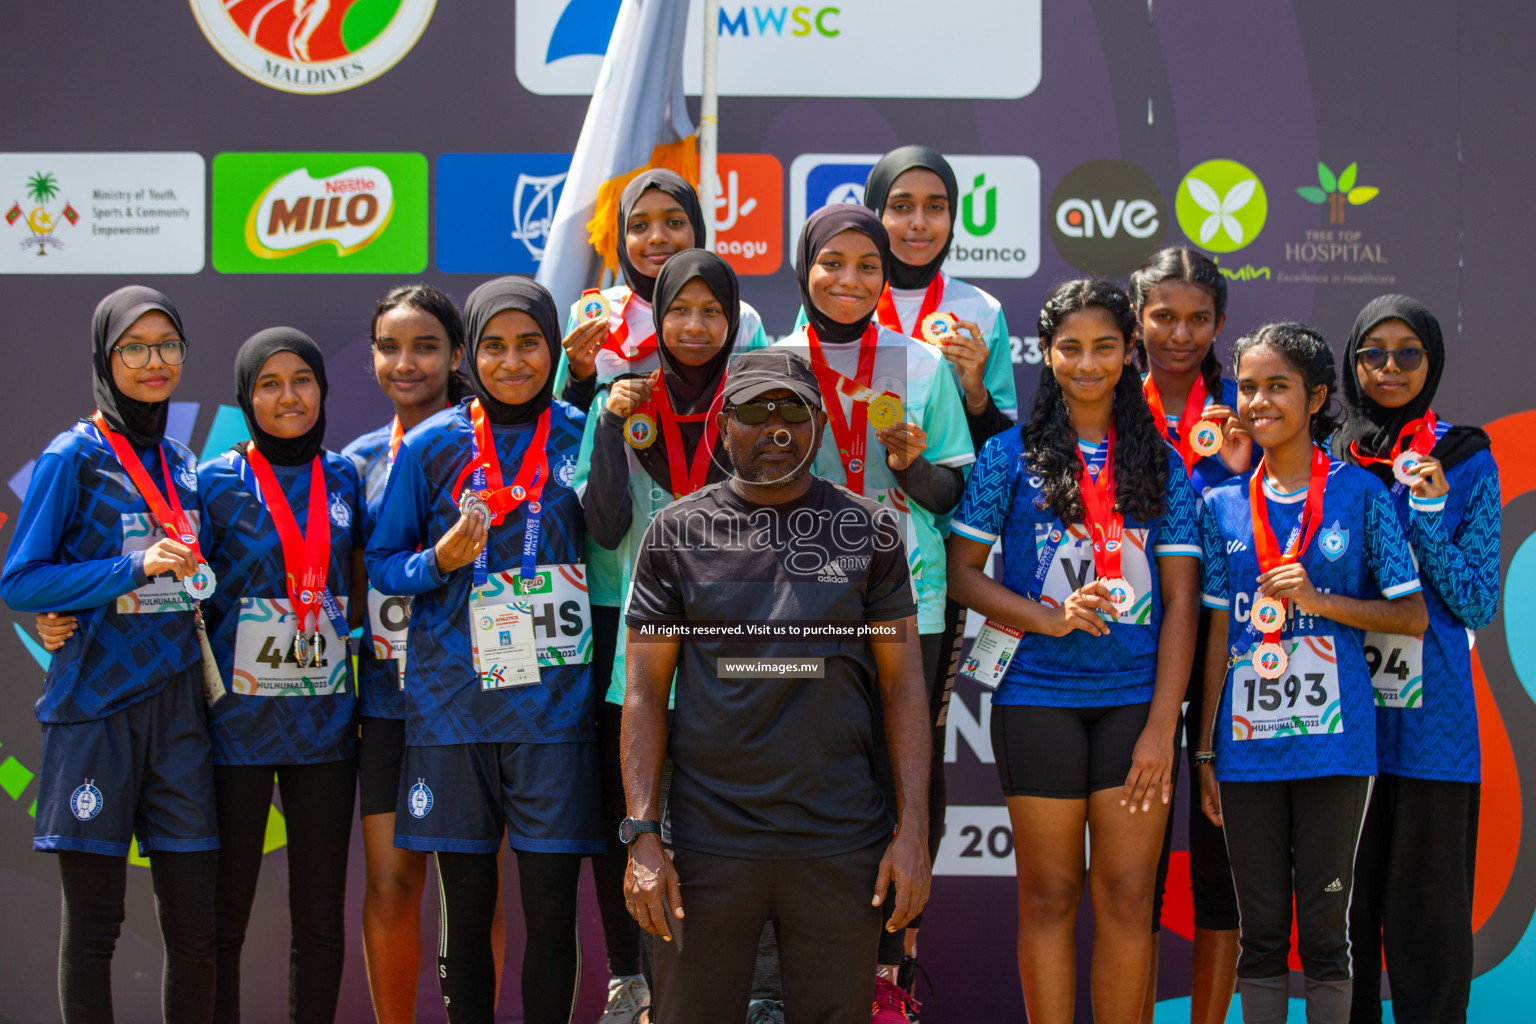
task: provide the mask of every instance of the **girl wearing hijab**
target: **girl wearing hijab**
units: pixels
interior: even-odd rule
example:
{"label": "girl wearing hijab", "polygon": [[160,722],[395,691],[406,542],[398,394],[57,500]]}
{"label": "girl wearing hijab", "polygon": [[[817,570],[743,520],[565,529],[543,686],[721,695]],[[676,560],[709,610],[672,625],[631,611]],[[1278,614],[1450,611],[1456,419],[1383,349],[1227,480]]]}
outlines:
{"label": "girl wearing hijab", "polygon": [[[652,310],[659,368],[646,376],[624,372],[603,385],[601,411],[588,417],[576,487],[581,488],[590,545],[612,553],[618,565],[617,593],[627,593],[640,541],[655,514],[670,502],[726,477],[729,463],[723,452],[715,454],[717,401],[740,338],[740,302],[737,275],[721,257],[702,249],[688,249],[668,260],[654,282]],[[609,950],[610,998],[606,1012],[627,1021],[650,1001],[642,972],[638,926],[625,907],[622,884],[629,851],[617,838],[619,822],[627,815],[619,759],[619,731],[625,690],[623,632],[619,631],[611,676],[595,681],[606,692],[597,714],[608,852],[592,861]]]}
{"label": "girl wearing hijab", "polygon": [[[384,595],[368,589],[368,632],[357,659],[360,722],[358,752],[360,807],[366,862],[363,926],[365,960],[374,1010],[381,1024],[408,1022],[415,1019],[421,950],[420,903],[428,857],[422,852],[394,847],[394,819],[405,746],[405,699],[402,682],[411,599]],[[424,283],[394,287],[375,307],[370,329],[374,376],[396,412],[388,423],[356,439],[342,451],[356,466],[365,498],[364,529],[371,533],[395,456],[404,435],[433,414],[464,399],[469,389],[461,368],[464,354],[464,330],[460,314],[449,295]],[[492,930],[498,980],[504,949],[504,913],[499,899]]]}
{"label": "girl wearing hijab", "polygon": [[287,835],[289,905],[293,936],[290,954],[290,1021],[327,1023],[334,1018],[345,957],[344,893],[356,778],[356,694],[347,639],[353,624],[361,624],[366,581],[362,576],[363,500],[352,460],[323,448],[327,383],[323,355],[311,338],[291,327],[263,329],[240,346],[235,363],[236,392],[251,439],[204,463],[197,474],[204,498],[206,551],[222,585],[208,604],[210,639],[227,692],[217,693],[209,709],[221,846],[215,907],[218,968],[216,1023],[235,1024],[240,1020],[240,958],[262,863],[274,774],[281,794]]}
{"label": "girl wearing hijab", "polygon": [[151,874],[165,950],[162,1001],[166,1021],[208,1021],[214,1000],[213,899],[219,844],[210,761],[210,740],[202,705],[204,682],[197,603],[213,584],[197,536],[201,511],[194,456],[165,433],[168,401],[179,382],[188,347],[178,311],[165,295],[148,287],[132,286],[115,291],[97,305],[92,324],[95,413],[54,438],[35,462],[0,580],[0,598],[17,611],[67,610],[77,622],[76,634],[56,647],[35,712],[42,727],[40,786],[36,803],[34,850],[57,853],[64,901],[58,984],[66,1024],[112,1020],[111,960],[123,920],[129,835],[136,835],[141,855],[152,852]]}
{"label": "girl wearing hijab", "polygon": [[[876,214],[862,206],[839,204],[820,209],[807,220],[798,243],[797,274],[807,324],[779,343],[808,358],[815,370],[829,418],[828,437],[821,445],[812,472],[895,509],[904,528],[911,574],[917,592],[924,667],[931,703],[936,704],[943,677],[946,568],[940,521],[957,506],[966,481],[962,470],[974,461],[974,452],[956,379],[932,347],[877,323],[874,314],[886,284],[891,258],[887,232]],[[904,1006],[907,1001],[891,982],[905,954],[900,933],[883,932],[875,1001]],[[934,855],[942,830],[942,817],[929,822],[930,855]],[[882,754],[879,763],[889,784],[889,760]]]}
{"label": "girl wearing hijab", "polygon": [[[414,595],[405,682],[406,750],[397,806],[395,843],[407,849],[436,852],[442,909],[438,978],[452,1024],[482,1024],[493,1017],[496,987],[491,935],[498,885],[498,849],[508,840],[517,856],[526,932],[530,937],[522,969],[523,1019],[532,1024],[566,1024],[576,992],[580,960],[576,929],[577,891],[581,856],[604,853],[594,727],[595,693],[588,665],[590,630],[582,586],[584,529],[578,493],[572,489],[585,416],[552,396],[558,321],[549,292],[527,278],[503,277],[480,285],[467,300],[468,378],[475,397],[430,417],[402,440],[366,554],[371,575],[382,593]],[[571,608],[580,619],[573,643],[566,643]]]}
{"label": "girl wearing hijab", "polygon": [[[1169,247],[1157,251],[1129,277],[1129,294],[1137,315],[1136,356],[1143,373],[1142,388],[1155,424],[1179,453],[1192,487],[1199,494],[1249,468],[1253,441],[1235,419],[1236,384],[1223,378],[1215,344],[1224,325],[1228,291],[1225,279],[1210,258],[1191,248]],[[1191,1024],[1219,1024],[1226,1020],[1234,988],[1238,948],[1238,913],[1223,833],[1201,814],[1199,786],[1189,786],[1191,805],[1188,824],[1191,887],[1196,911],[1191,976]],[[1203,691],[1204,642],[1210,611],[1202,609],[1192,670],[1185,698],[1189,703],[1184,724],[1190,756],[1200,745],[1197,735]],[[1170,813],[1153,904],[1152,929],[1158,932],[1170,856],[1174,815]],[[1159,947],[1154,939],[1143,1020],[1150,1024],[1155,1008]]]}
{"label": "girl wearing hijab", "polygon": [[[673,171],[652,168],[641,173],[623,189],[618,207],[616,256],[624,280],[602,292],[610,308],[609,317],[583,321],[573,303],[556,375],[556,392],[575,407],[588,412],[598,391],[625,374],[646,377],[661,368],[654,305],[659,270],[678,253],[704,245],[706,220],[693,186]],[[610,700],[623,701],[623,661],[614,657],[619,634],[619,609],[626,593],[627,569],[621,554],[588,542],[586,553],[589,594],[594,617],[593,675],[600,689],[608,688]],[[650,1000],[641,969],[640,928],[624,907],[621,887],[608,892],[599,885],[610,976],[610,995],[602,1024],[625,1022]],[[759,315],[749,304],[741,303],[733,338],[736,351],[742,352],[768,344]],[[617,743],[617,719],[612,720],[612,742],[605,750]],[[613,793],[622,816],[622,791]]]}
{"label": "girl wearing hijab", "polygon": [[1336,426],[1328,410],[1337,384],[1334,357],[1322,335],[1300,323],[1267,324],[1237,341],[1233,356],[1238,418],[1262,455],[1254,469],[1207,491],[1202,518],[1202,602],[1211,609],[1200,736],[1209,743],[1196,751],[1204,812],[1225,834],[1240,914],[1239,992],[1245,1024],[1283,1024],[1288,1013],[1291,936],[1294,914],[1309,1023],[1342,1024],[1350,1018],[1352,969],[1348,925],[1356,852],[1377,766],[1374,701],[1365,645],[1369,633],[1421,634],[1429,622],[1416,565],[1385,488],[1370,474],[1322,450]]}
{"label": "girl wearing hijab", "polygon": [[1500,585],[1501,486],[1487,435],[1478,428],[1449,425],[1431,407],[1445,364],[1445,349],[1438,321],[1424,305],[1404,295],[1385,295],[1367,304],[1357,318],[1346,348],[1343,390],[1346,419],[1332,446],[1339,457],[1368,469],[1388,486],[1394,511],[1420,567],[1430,624],[1422,637],[1367,632],[1364,649],[1376,697],[1377,781],[1355,862],[1356,886],[1351,907],[1350,936],[1354,973],[1352,1024],[1376,1024],[1381,1020],[1380,975],[1384,943],[1395,1019],[1409,1024],[1465,1020],[1473,965],[1472,902],[1480,791],[1480,752],[1468,637],[1491,622],[1497,610]]}
{"label": "girl wearing hijab", "polygon": [[[1091,978],[1093,1016],[1106,1024],[1132,1024],[1140,1019],[1151,947],[1151,897],[1173,789],[1179,707],[1187,686],[1193,653],[1200,557],[1197,500],[1181,465],[1154,425],[1132,364],[1136,319],[1128,296],[1108,280],[1078,278],[1055,287],[1037,319],[1044,363],[1028,422],[987,441],[971,473],[949,544],[951,587],[961,601],[989,618],[972,651],[969,675],[994,679],[992,742],[1015,841],[1018,899],[1017,960],[1029,1021],[1062,1024],[1073,1019],[1076,970],[1075,920],[1082,890],[1089,889],[1095,923]],[[990,550],[1002,541],[1002,580],[986,574]],[[1084,863],[1084,827],[1092,856]]]}

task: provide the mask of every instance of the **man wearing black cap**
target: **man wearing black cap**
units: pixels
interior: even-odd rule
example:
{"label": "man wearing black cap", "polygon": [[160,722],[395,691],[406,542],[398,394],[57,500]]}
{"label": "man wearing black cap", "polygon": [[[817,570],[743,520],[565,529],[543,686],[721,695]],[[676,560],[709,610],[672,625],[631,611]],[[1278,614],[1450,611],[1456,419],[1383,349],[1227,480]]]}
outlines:
{"label": "man wearing black cap", "polygon": [[[758,938],[767,920],[777,925],[787,1019],[821,1021],[868,1019],[882,902],[896,901],[888,927],[901,928],[927,901],[931,868],[927,853],[928,713],[917,638],[916,608],[899,526],[888,509],[809,474],[826,422],[814,373],[804,358],[783,350],[762,350],[742,355],[731,367],[717,428],[736,475],[667,506],[652,522],[639,553],[627,607],[627,684],[622,737],[628,811],[620,836],[631,845],[626,900],[640,925],[658,936],[655,1018],[669,1024],[714,1024],[745,1019]],[[879,706],[895,770],[897,808],[888,808],[875,777],[874,708]],[[663,756],[674,762],[664,828],[658,821]],[[666,707],[675,676],[675,710],[670,727]]]}

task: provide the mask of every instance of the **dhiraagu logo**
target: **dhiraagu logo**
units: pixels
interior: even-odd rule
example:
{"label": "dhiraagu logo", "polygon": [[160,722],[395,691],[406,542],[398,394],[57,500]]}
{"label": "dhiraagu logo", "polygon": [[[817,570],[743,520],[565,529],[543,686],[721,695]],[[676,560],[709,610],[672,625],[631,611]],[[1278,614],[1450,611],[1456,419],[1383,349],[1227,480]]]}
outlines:
{"label": "dhiraagu logo", "polygon": [[223,273],[418,273],[426,266],[426,160],[415,153],[225,153],[215,156],[213,171],[213,263]]}
{"label": "dhiraagu logo", "polygon": [[1176,218],[1187,237],[1203,248],[1216,253],[1234,252],[1253,242],[1264,226],[1267,216],[1267,198],[1264,187],[1256,175],[1244,165],[1231,160],[1216,159],[1200,163],[1185,176],[1177,192],[1175,208]]}

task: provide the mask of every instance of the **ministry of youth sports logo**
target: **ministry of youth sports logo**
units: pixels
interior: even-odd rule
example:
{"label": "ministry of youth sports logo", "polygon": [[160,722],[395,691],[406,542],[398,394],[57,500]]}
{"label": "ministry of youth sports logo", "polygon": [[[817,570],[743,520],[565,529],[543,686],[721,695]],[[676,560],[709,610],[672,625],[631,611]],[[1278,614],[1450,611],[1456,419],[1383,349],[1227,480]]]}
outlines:
{"label": "ministry of youth sports logo", "polygon": [[397,0],[393,3],[355,0],[190,0],[191,9],[203,34],[222,57],[244,75],[272,88],[299,94],[326,94],[352,89],[384,74],[412,49],[432,16],[436,0]]}
{"label": "ministry of youth sports logo", "polygon": [[432,792],[425,782],[423,778],[419,778],[417,783],[412,786],[408,793],[407,807],[411,815],[419,819],[424,817],[431,811],[434,801]]}
{"label": "ministry of youth sports logo", "polygon": [[74,790],[69,800],[71,812],[81,821],[88,821],[95,817],[101,810],[104,802],[101,792],[93,784],[93,779],[85,779],[83,784]]}

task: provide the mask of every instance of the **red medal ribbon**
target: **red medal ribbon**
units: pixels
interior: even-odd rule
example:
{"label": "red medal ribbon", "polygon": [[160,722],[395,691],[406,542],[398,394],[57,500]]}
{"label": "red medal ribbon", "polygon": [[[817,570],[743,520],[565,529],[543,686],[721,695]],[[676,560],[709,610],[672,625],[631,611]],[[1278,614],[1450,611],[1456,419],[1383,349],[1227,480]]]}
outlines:
{"label": "red medal ribbon", "polygon": [[[909,336],[921,340],[921,326],[925,319],[937,310],[944,291],[945,284],[943,274],[936,274],[926,289],[922,303]],[[904,333],[896,308],[890,285],[887,283],[882,292],[876,308],[876,319],[883,326],[900,334]]]}
{"label": "red medal ribbon", "polygon": [[1111,429],[1107,439],[1108,448],[1105,465],[1097,477],[1093,477],[1080,448],[1077,455],[1082,466],[1080,491],[1084,506],[1084,519],[1093,545],[1096,579],[1109,580],[1122,577],[1121,556],[1124,516],[1114,511],[1113,457],[1114,435]]}
{"label": "red medal ribbon", "polygon": [[271,515],[282,545],[287,592],[301,633],[318,629],[322,597],[326,588],[331,541],[327,494],[321,457],[317,455],[312,462],[306,529],[301,535],[293,512],[268,460],[260,453],[254,442],[247,442],[246,457],[254,472],[263,502]]}
{"label": "red medal ribbon", "polygon": [[[707,412],[684,415],[674,412],[664,380],[660,379],[660,371],[656,371],[650,406],[654,406],[665,440],[672,492],[676,500],[695,492],[703,487],[711,464],[718,435],[718,423],[716,417],[723,403],[723,393],[726,379],[723,375]],[[691,463],[685,467],[682,436],[680,426],[684,422],[704,422],[703,431]]]}
{"label": "red medal ribbon", "polygon": [[504,480],[489,421],[478,398],[471,401],[470,408],[476,449],[474,459],[461,471],[453,489],[456,501],[464,481],[475,468],[484,467],[487,488],[479,492],[491,513],[490,525],[500,525],[506,513],[514,509],[523,501],[538,502],[549,473],[547,446],[552,411],[547,407],[540,416],[531,442],[511,486],[503,486]]}
{"label": "red medal ribbon", "polygon": [[[1323,515],[1323,503],[1330,458],[1314,445],[1307,494],[1295,540],[1286,552],[1279,551],[1279,542],[1269,522],[1266,499],[1263,488],[1265,461],[1261,459],[1250,480],[1250,504],[1256,555],[1261,575],[1279,566],[1297,562],[1319,529]],[[1265,642],[1279,642],[1280,630],[1264,633]]]}
{"label": "red medal ribbon", "polygon": [[399,448],[403,440],[404,430],[397,414],[393,419],[390,429],[389,454],[391,463],[396,456]]}
{"label": "red medal ribbon", "polygon": [[840,395],[868,391],[873,398],[872,386],[878,327],[872,322],[866,328],[859,341],[858,361],[855,376],[852,380],[831,369],[823,352],[814,327],[809,324],[805,327],[813,369],[826,403],[829,422],[845,473],[847,487],[862,496],[867,438],[867,400],[854,399],[850,419],[845,416]]}
{"label": "red medal ribbon", "polygon": [[[1183,460],[1187,473],[1192,473],[1199,457],[1194,452],[1189,439],[1195,423],[1201,419],[1207,402],[1208,392],[1203,377],[1197,375],[1189,391],[1174,438],[1178,452]],[[1168,430],[1166,411],[1151,373],[1143,379],[1143,392],[1157,428],[1166,434]]]}
{"label": "red medal ribbon", "polygon": [[624,313],[636,294],[631,291],[619,308],[619,326],[615,329],[610,329],[601,347],[608,350],[627,362],[632,362],[653,354],[657,347],[657,339],[654,333],[648,338],[641,342],[633,354],[627,354],[623,347],[629,336],[629,326]]}
{"label": "red medal ribbon", "polygon": [[111,430],[102,414],[97,410],[92,417],[92,422],[107,442],[167,537],[177,540],[189,548],[198,563],[206,562],[200,551],[195,530],[180,502],[163,446],[157,446],[168,496],[162,494],[125,438]]}
{"label": "red medal ribbon", "polygon": [[1431,409],[1424,416],[1411,421],[1403,427],[1391,451],[1384,457],[1377,458],[1363,455],[1359,450],[1357,442],[1351,442],[1351,453],[1361,465],[1380,464],[1392,465],[1403,450],[1403,438],[1409,434],[1413,435],[1408,447],[1421,456],[1427,456],[1433,448],[1437,440],[1436,436],[1437,416]]}

